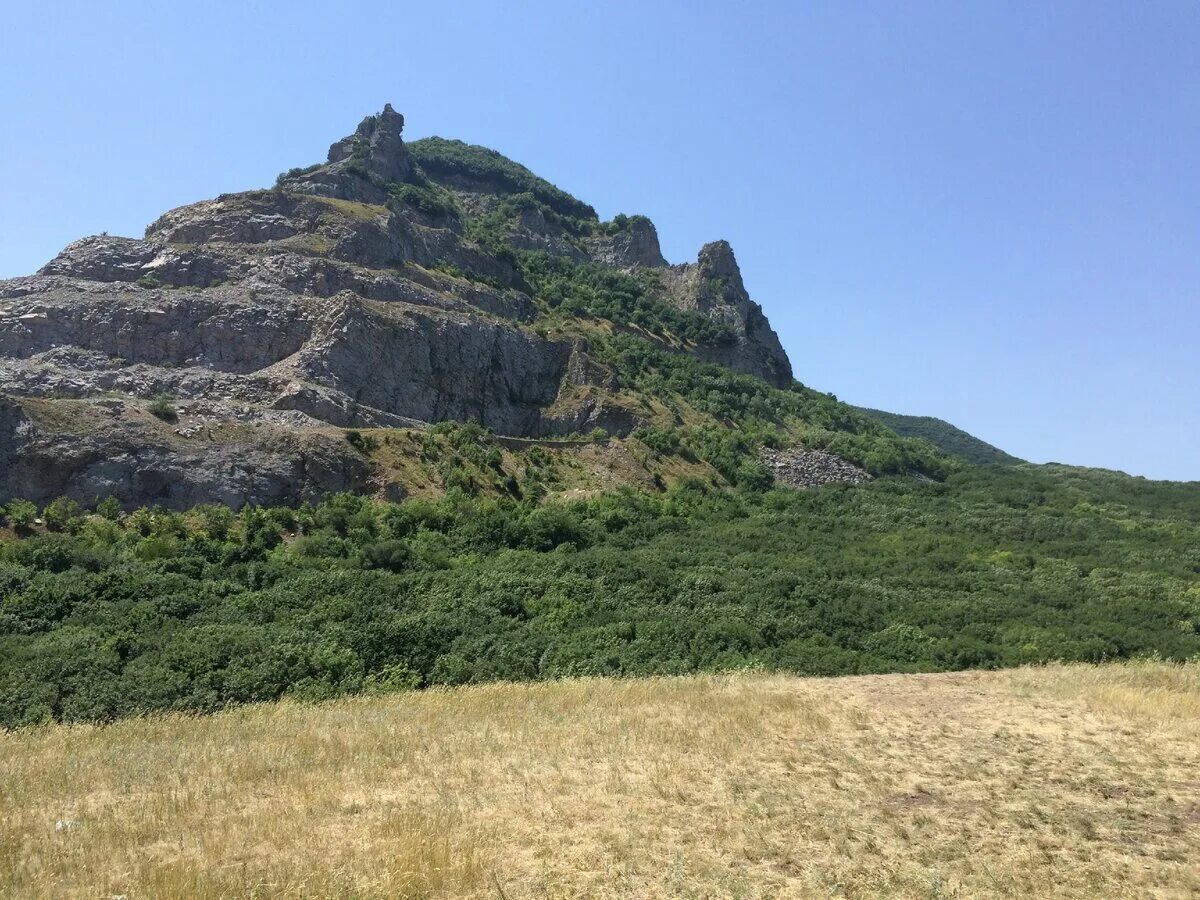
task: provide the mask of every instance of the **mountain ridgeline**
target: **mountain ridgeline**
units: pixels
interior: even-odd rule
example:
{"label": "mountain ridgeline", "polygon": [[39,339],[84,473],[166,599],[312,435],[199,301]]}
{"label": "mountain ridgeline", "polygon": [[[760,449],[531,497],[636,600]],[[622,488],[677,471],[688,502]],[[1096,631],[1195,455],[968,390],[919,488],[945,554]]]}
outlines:
{"label": "mountain ridgeline", "polygon": [[0,501],[21,496],[41,504],[61,495],[86,505],[112,495],[122,506],[295,503],[343,490],[400,498],[426,486],[373,429],[394,435],[443,421],[471,422],[499,435],[540,439],[611,435],[611,480],[621,481],[632,453],[646,481],[667,485],[681,469],[724,483],[763,478],[757,447],[801,445],[837,454],[875,474],[915,471],[940,478],[949,465],[928,443],[901,439],[870,417],[794,382],[791,363],[759,305],[749,297],[731,247],[722,240],[702,246],[694,263],[667,264],[651,220],[635,214],[601,222],[593,208],[494,151],[438,137],[404,143],[402,117],[389,106],[330,147],[325,163],[283,172],[273,188],[221,196],[166,212],[138,239],[101,235],[75,241],[34,275],[0,282]]}
{"label": "mountain ridgeline", "polygon": [[869,408],[857,407],[858,411],[878,420],[898,434],[927,441],[946,454],[958,457],[976,465],[1000,464],[1005,465],[1018,464],[1021,460],[943,420],[936,417],[904,415]]}
{"label": "mountain ridgeline", "polygon": [[0,282],[0,728],[178,710],[204,712],[283,697],[308,700],[445,685],[597,675],[670,675],[751,667],[822,675],[943,670],[1155,655],[1178,661],[1200,655],[1200,484],[1155,483],[1114,473],[1020,463],[942,422],[860,410],[802,386],[724,241],[704,245],[694,263],[667,264],[651,221],[638,215],[601,221],[591,207],[494,151],[434,137],[405,144],[402,117],[388,106],[330,147],[325,163],[284,172],[272,188],[218,197],[165,213],[139,239],[98,236],[72,243],[36,275]]}

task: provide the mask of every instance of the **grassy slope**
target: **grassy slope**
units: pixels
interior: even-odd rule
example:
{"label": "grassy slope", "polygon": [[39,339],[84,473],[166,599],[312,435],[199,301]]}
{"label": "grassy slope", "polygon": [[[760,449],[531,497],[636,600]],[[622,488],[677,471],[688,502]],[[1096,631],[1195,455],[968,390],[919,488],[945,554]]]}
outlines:
{"label": "grassy slope", "polygon": [[248,707],[207,718],[140,719],[103,727],[44,727],[0,734],[0,894],[27,897],[490,897],[999,897],[1195,896],[1200,889],[1200,782],[1200,667],[1146,663],[830,680],[754,675],[497,685],[338,701],[311,707],[286,703]]}
{"label": "grassy slope", "polygon": [[879,421],[904,437],[921,438],[928,441],[945,453],[961,457],[974,464],[1015,464],[1021,460],[943,420],[934,417],[904,415],[868,408],[854,407],[859,411]]}
{"label": "grassy slope", "polygon": [[[360,430],[371,442],[365,449],[383,480],[401,487],[406,498],[436,499],[444,495],[452,478],[469,478],[472,494],[481,497],[507,496],[507,477],[512,476],[523,490],[529,490],[531,479],[536,474],[536,489],[546,498],[574,499],[626,484],[651,491],[689,477],[722,484],[721,477],[710,465],[673,454],[657,454],[635,439],[600,438],[593,440],[570,440],[502,439],[486,433],[456,447],[453,432],[394,429]],[[480,449],[497,448],[498,462],[492,467]]]}

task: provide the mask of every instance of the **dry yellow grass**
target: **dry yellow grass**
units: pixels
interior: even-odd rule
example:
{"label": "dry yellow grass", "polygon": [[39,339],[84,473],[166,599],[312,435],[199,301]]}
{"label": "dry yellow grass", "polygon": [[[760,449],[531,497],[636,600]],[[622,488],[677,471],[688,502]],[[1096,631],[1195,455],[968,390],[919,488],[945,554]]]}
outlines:
{"label": "dry yellow grass", "polygon": [[492,686],[302,706],[285,704],[240,709],[209,718],[175,717],[130,721],[107,727],[46,727],[0,736],[0,893],[15,897],[543,897],[1196,897],[1200,888],[1200,667],[1145,664],[922,676],[804,679],[759,675]]}

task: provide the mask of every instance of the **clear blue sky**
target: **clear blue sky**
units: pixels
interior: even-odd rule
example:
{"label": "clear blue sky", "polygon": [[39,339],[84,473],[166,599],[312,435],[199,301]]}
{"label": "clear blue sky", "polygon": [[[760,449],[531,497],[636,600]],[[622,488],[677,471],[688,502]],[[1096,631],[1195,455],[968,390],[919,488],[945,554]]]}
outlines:
{"label": "clear blue sky", "polygon": [[942,417],[1026,459],[1111,467],[1159,478],[1200,478],[1200,3],[841,3],[242,3],[44,3],[9,5],[0,34],[0,277],[30,273],[70,240],[99,231],[135,235],[167,208],[229,191],[269,185],[278,171],[322,159],[328,144],[388,100],[406,115],[408,137],[438,134],[493,146],[596,206],[601,215],[641,212],[655,219],[668,260],[689,261],[703,242],[723,237],[733,244],[748,286],[779,332],[801,381],[857,404]]}

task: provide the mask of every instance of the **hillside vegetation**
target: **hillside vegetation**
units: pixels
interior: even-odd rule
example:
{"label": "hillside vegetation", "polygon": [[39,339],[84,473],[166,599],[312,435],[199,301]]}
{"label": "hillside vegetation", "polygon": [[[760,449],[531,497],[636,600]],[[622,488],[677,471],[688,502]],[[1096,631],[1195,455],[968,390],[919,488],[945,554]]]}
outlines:
{"label": "hillside vegetation", "polygon": [[[65,502],[46,508],[46,533],[31,520],[37,509],[8,509],[22,536],[0,543],[0,725],[106,720],[148,710],[214,711],[228,705],[291,696],[308,699],[427,686],[585,675],[675,674],[756,665],[787,672],[824,675],[1009,666],[1049,660],[1094,661],[1151,654],[1182,660],[1200,653],[1200,486],[1146,482],[1099,471],[1045,468],[964,468],[941,483],[887,477],[864,486],[829,485],[812,491],[717,486],[685,477],[661,494],[622,489],[575,500],[538,500],[557,477],[546,452],[530,450],[514,497],[492,464],[505,458],[470,429],[449,432],[463,467],[445,470],[452,484],[445,498],[390,504],[348,494],[298,509],[201,507],[184,514],[146,508],[123,517],[114,503],[89,516]],[[489,476],[497,495],[470,497],[467,488]]]}
{"label": "hillside vegetation", "polygon": [[1012,464],[1021,462],[1021,460],[943,420],[935,417],[902,415],[869,408],[855,407],[858,411],[879,421],[901,436],[925,440],[943,452],[963,459],[974,464]]}
{"label": "hillside vegetation", "polygon": [[593,208],[539,177],[524,166],[511,160],[494,150],[456,140],[437,137],[428,137],[407,143],[407,150],[421,169],[435,177],[450,177],[468,181],[500,194],[529,195],[536,203],[546,206],[561,215],[585,221],[597,221],[597,214]]}
{"label": "hillside vegetation", "polygon": [[[272,189],[225,195],[165,212],[137,239],[100,235],[74,242],[35,275],[0,283],[0,728],[109,720],[151,711],[211,711],[288,696],[308,700],[446,685],[587,675],[668,675],[755,666],[803,675],[933,671],[1157,655],[1182,660],[1200,652],[1200,488],[1059,467],[978,467],[980,444],[944,423],[891,419],[896,428],[795,380],[792,361],[744,283],[731,245],[719,239],[701,246],[693,262],[668,264],[649,218],[623,215],[601,222],[592,207],[493,150],[437,137],[404,143],[404,118],[389,105],[330,147],[326,162],[284,172]],[[775,483],[826,486],[798,494]]]}
{"label": "hillside vegetation", "polygon": [[166,716],[97,727],[48,726],[0,735],[0,895],[29,898],[490,898],[896,897],[1185,898],[1200,894],[1200,672],[1197,667],[1144,663],[932,675],[813,680],[755,674],[482,686],[303,705],[259,705],[204,718]]}

